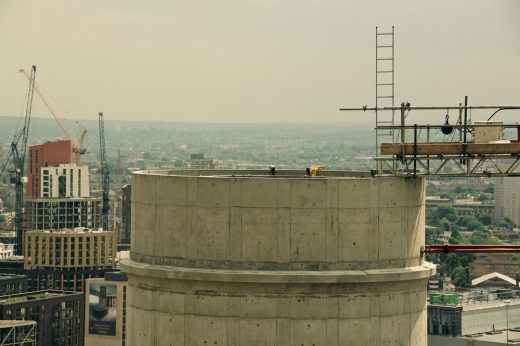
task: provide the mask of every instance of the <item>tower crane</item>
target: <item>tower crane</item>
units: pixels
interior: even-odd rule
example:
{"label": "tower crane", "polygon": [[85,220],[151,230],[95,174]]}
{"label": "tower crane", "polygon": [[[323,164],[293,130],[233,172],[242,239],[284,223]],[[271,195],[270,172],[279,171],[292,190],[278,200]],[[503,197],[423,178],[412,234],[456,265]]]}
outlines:
{"label": "tower crane", "polygon": [[15,239],[15,255],[22,255],[23,251],[23,223],[24,201],[24,194],[25,162],[26,153],[33,99],[35,82],[36,67],[33,64],[29,78],[29,85],[27,97],[25,116],[23,126],[15,135],[11,145],[11,152],[5,163],[0,171],[1,176],[11,158],[14,168],[11,177],[11,183],[15,185],[15,217],[14,221]]}
{"label": "tower crane", "polygon": [[103,230],[108,230],[109,223],[108,218],[110,206],[109,203],[109,171],[106,165],[106,154],[105,143],[104,122],[103,113],[99,111],[99,127],[100,149],[100,161],[101,165],[102,185],[102,226]]}
{"label": "tower crane", "polygon": [[[70,130],[66,128],[60,120],[56,112],[50,103],[46,98],[40,88],[36,85],[34,85],[34,89],[49,111],[62,131],[63,131],[68,139],[72,141],[73,163],[79,164],[80,159],[80,155],[88,153],[88,150],[83,146],[84,140],[87,131],[84,127],[79,141],[77,141],[74,135]],[[20,69],[19,72],[23,73],[30,81],[30,76],[25,69]]]}

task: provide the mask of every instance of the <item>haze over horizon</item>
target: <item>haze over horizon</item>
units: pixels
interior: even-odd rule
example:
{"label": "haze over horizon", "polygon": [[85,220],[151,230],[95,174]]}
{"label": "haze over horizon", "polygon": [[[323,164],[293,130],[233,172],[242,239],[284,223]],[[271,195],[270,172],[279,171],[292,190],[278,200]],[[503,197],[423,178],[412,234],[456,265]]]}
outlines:
{"label": "haze over horizon", "polygon": [[[479,0],[420,2],[408,0],[392,1],[336,1],[318,2],[309,0],[265,1],[195,1],[139,0],[71,2],[64,0],[35,1],[3,0],[0,4],[0,36],[3,58],[0,70],[1,116],[17,116],[21,114],[28,80],[17,71],[35,64],[38,68],[36,79],[61,117],[75,119],[96,119],[97,111],[104,111],[107,120],[118,120],[223,123],[364,122],[373,122],[371,114],[338,112],[339,107],[374,106],[375,72],[375,26],[388,31],[394,24],[396,32],[396,104],[406,100],[415,105],[457,105],[467,94],[472,105],[520,105],[520,2],[509,0],[488,2]],[[51,117],[35,94],[33,116]],[[442,115],[438,113],[438,120],[424,114],[418,121],[442,122]],[[515,119],[516,112],[510,112],[502,118]]]}

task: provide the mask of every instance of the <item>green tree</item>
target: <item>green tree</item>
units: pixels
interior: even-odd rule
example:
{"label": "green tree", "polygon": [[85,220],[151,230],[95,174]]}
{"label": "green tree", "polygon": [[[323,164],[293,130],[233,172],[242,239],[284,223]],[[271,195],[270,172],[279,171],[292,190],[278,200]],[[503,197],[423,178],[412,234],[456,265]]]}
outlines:
{"label": "green tree", "polygon": [[446,231],[450,231],[455,227],[457,227],[454,223],[449,221],[448,219],[444,218],[438,222],[438,223],[441,228]]}
{"label": "green tree", "polygon": [[486,243],[488,244],[495,245],[501,244],[502,242],[497,236],[493,235],[489,237]]}
{"label": "green tree", "polygon": [[449,237],[448,242],[450,244],[460,244],[460,239],[452,237]]}
{"label": "green tree", "polygon": [[454,188],[454,192],[458,193],[461,194],[459,193],[463,193],[467,192],[467,189],[465,187],[461,186],[457,186]]}
{"label": "green tree", "polygon": [[451,231],[451,237],[457,240],[460,240],[461,237],[458,227],[454,227]]}
{"label": "green tree", "polygon": [[464,227],[471,231],[478,230],[482,230],[485,228],[484,227],[476,217],[471,215],[464,215],[466,216],[459,217],[457,221],[457,224]]}
{"label": "green tree", "polygon": [[433,244],[438,236],[442,233],[442,230],[437,228],[429,227],[427,227],[425,231],[426,239],[426,243],[431,244]]}
{"label": "green tree", "polygon": [[516,225],[511,219],[506,217],[501,221],[496,224],[499,228],[500,227],[511,229],[515,227],[516,227]]}
{"label": "green tree", "polygon": [[459,266],[455,268],[451,277],[452,277],[452,282],[455,286],[460,287],[467,287],[470,285],[468,271],[467,273],[467,269],[461,266]]}
{"label": "green tree", "polygon": [[490,199],[488,195],[483,193],[477,196],[477,200],[482,202],[486,201]]}
{"label": "green tree", "polygon": [[471,235],[469,240],[471,244],[485,244],[487,239],[487,238],[483,232],[479,231],[474,231]]}
{"label": "green tree", "polygon": [[479,222],[480,222],[484,225],[491,225],[492,223],[492,216],[489,214],[480,214],[478,217]]}
{"label": "green tree", "polygon": [[437,219],[440,220],[449,216],[447,215],[452,215],[456,216],[455,210],[452,206],[448,205],[441,205],[439,206],[438,206],[435,212],[436,216]]}
{"label": "green tree", "polygon": [[443,258],[441,258],[442,266],[444,268],[444,272],[448,273],[448,275],[452,275],[453,271],[456,267],[461,266],[460,258],[459,254],[451,253],[449,254]]}
{"label": "green tree", "polygon": [[481,231],[485,229],[484,225],[480,222],[477,220],[471,219],[467,224],[466,226],[468,230],[473,231],[477,231],[475,230]]}

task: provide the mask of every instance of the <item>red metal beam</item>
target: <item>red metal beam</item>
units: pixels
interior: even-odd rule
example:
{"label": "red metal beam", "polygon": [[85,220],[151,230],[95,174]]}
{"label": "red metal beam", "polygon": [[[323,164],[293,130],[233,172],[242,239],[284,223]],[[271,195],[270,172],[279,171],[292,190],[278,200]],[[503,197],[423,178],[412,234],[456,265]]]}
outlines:
{"label": "red metal beam", "polygon": [[423,253],[520,253],[520,245],[475,245],[467,244],[463,245],[441,244],[436,244],[432,245],[426,245],[423,249]]}

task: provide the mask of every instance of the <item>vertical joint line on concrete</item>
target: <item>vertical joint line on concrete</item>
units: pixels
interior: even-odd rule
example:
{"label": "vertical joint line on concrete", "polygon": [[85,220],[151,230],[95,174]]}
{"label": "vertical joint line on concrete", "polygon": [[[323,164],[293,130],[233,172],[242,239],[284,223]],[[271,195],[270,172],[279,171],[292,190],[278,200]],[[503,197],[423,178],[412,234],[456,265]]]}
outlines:
{"label": "vertical joint line on concrete", "polygon": [[[278,179],[277,184],[277,189],[276,208],[276,222],[277,238],[276,247],[277,245],[276,257],[280,262],[280,251],[279,247],[280,241],[280,227],[279,208],[280,210],[279,201],[279,197],[280,195],[279,190],[280,182]],[[282,241],[283,239],[283,232],[282,234]]]}
{"label": "vertical joint line on concrete", "polygon": [[231,184],[229,180],[228,183],[228,237],[227,254],[227,258],[231,260],[231,246],[232,242],[231,237],[231,228],[233,227],[232,218],[232,213],[231,188]]}

